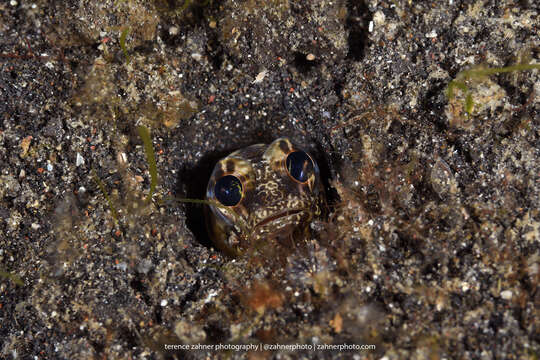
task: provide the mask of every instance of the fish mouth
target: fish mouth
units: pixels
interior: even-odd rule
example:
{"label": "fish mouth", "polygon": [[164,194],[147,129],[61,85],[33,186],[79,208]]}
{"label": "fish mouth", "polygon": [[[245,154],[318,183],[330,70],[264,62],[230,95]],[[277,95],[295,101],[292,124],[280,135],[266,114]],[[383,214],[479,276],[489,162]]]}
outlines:
{"label": "fish mouth", "polygon": [[306,214],[306,211],[301,209],[292,209],[290,210],[282,211],[265,218],[259,222],[253,227],[255,228],[259,228],[264,226],[279,219],[303,213]]}

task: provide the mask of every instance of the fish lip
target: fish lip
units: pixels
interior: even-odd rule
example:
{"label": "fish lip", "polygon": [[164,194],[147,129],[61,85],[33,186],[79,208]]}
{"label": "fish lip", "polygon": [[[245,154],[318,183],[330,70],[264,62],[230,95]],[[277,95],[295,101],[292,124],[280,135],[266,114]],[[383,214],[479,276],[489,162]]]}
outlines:
{"label": "fish lip", "polygon": [[278,219],[298,214],[306,213],[308,212],[304,209],[290,209],[292,210],[288,210],[276,213],[263,219],[257,223],[254,227],[254,229],[256,229],[264,226]]}

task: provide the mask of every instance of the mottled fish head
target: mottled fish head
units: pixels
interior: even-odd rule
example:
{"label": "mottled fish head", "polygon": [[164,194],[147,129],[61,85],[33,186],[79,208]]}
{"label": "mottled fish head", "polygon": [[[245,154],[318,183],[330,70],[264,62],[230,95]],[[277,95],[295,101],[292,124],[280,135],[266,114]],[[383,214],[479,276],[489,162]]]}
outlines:
{"label": "mottled fish head", "polygon": [[236,151],[219,161],[215,166],[208,184],[206,197],[212,204],[207,211],[207,223],[212,240],[221,249],[233,254],[243,253],[251,247],[262,245],[272,240],[291,239],[293,233],[305,230],[310,221],[320,213],[320,202],[322,191],[318,165],[309,153],[299,148],[286,138],[280,138],[269,144],[257,144]]}

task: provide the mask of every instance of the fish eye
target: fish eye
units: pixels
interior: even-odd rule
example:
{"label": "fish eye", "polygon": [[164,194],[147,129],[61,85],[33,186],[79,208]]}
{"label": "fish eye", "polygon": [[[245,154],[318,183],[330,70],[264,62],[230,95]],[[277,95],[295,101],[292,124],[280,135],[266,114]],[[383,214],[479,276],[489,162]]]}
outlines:
{"label": "fish eye", "polygon": [[222,204],[226,206],[234,206],[238,204],[242,198],[243,193],[243,189],[241,181],[236,176],[230,175],[226,175],[217,180],[214,189],[214,194],[217,200]]}
{"label": "fish eye", "polygon": [[300,150],[292,152],[287,156],[286,161],[286,167],[289,174],[292,178],[301,183],[305,183],[314,173],[314,164],[312,160],[306,152]]}

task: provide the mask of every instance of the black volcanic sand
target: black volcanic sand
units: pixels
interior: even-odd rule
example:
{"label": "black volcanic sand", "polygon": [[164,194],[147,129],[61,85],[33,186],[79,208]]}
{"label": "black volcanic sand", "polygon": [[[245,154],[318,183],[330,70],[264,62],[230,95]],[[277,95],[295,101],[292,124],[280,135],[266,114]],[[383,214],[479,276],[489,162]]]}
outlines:
{"label": "black volcanic sand", "polygon": [[[539,63],[539,4],[534,1],[413,1],[163,0],[43,1],[2,0],[0,8],[0,357],[7,359],[118,359],[245,358],[254,359],[337,358],[404,359],[535,359],[539,357],[540,131],[540,86],[538,69],[489,74],[461,71]],[[224,154],[253,143],[267,143],[280,136],[290,137],[314,154],[321,168],[329,201],[327,215],[311,223],[310,232],[296,249],[272,249],[232,260],[213,248],[205,232],[200,205],[176,202],[174,198],[202,198],[213,163]],[[249,345],[375,345],[375,349],[350,351],[293,349],[244,351],[235,349]],[[151,202],[146,202],[152,177],[138,126],[149,128],[155,153],[159,183]],[[237,345],[226,351],[165,350],[170,345]],[[459,81],[452,98],[447,97],[447,85],[457,77]]]}

